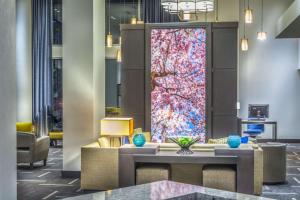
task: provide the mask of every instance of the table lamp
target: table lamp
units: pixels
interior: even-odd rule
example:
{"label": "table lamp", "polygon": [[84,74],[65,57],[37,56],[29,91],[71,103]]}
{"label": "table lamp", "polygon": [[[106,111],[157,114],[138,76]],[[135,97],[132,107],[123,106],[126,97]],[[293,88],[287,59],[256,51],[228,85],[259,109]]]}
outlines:
{"label": "table lamp", "polygon": [[107,136],[113,138],[118,138],[121,140],[121,144],[124,144],[127,139],[128,142],[128,137],[130,137],[133,133],[133,127],[134,123],[133,122],[133,118],[105,118],[101,120],[100,132],[101,136]]}

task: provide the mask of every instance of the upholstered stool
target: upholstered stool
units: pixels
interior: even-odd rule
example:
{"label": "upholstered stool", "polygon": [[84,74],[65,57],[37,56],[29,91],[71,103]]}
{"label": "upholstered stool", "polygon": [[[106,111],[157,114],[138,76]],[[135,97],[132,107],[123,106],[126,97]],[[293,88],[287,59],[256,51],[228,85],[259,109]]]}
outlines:
{"label": "upholstered stool", "polygon": [[57,146],[57,141],[59,140],[63,140],[63,132],[49,132],[49,136],[51,145]]}
{"label": "upholstered stool", "polygon": [[142,166],[137,168],[136,171],[136,185],[154,182],[157,181],[165,180],[169,180],[170,176],[170,173],[169,166],[165,165],[154,165],[152,166]]}
{"label": "upholstered stool", "polygon": [[236,192],[236,171],[232,168],[233,167],[220,165],[221,166],[213,165],[206,165],[203,169],[203,186],[205,187],[223,190],[234,192]]}
{"label": "upholstered stool", "polygon": [[197,164],[171,164],[171,176],[172,181],[189,184],[196,185],[202,185],[202,171],[203,165]]}
{"label": "upholstered stool", "polygon": [[263,182],[267,184],[282,183],[286,182],[286,144],[276,143],[270,143],[272,142],[268,143],[260,144],[260,146],[263,150]]}

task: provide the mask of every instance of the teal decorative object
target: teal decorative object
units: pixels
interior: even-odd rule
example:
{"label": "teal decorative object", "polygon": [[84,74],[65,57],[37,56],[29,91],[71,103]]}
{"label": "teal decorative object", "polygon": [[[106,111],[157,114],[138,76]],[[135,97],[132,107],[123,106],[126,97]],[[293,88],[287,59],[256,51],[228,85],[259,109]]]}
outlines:
{"label": "teal decorative object", "polygon": [[133,138],[133,142],[136,147],[143,147],[146,142],[146,139],[143,133],[138,133],[136,134],[135,134]]}
{"label": "teal decorative object", "polygon": [[230,147],[233,148],[238,148],[240,146],[241,142],[241,137],[237,135],[230,135],[228,138],[227,142]]}

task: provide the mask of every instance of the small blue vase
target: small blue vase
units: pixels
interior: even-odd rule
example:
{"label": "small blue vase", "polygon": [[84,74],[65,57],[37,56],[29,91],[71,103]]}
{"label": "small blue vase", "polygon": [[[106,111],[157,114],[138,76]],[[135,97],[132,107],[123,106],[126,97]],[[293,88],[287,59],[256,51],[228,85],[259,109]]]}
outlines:
{"label": "small blue vase", "polygon": [[133,142],[136,147],[143,147],[146,142],[146,138],[145,138],[144,134],[140,133],[136,134],[135,134],[133,138]]}
{"label": "small blue vase", "polygon": [[241,142],[241,137],[237,135],[230,135],[227,140],[228,145],[232,148],[238,148],[240,146]]}

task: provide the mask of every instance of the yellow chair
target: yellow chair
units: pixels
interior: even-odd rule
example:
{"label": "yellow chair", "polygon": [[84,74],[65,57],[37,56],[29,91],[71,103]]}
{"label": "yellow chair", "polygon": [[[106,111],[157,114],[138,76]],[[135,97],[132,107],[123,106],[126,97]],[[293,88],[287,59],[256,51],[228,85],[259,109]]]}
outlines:
{"label": "yellow chair", "polygon": [[17,122],[16,125],[16,130],[17,132],[21,132],[34,133],[34,127],[32,123],[33,122]]}
{"label": "yellow chair", "polygon": [[63,132],[55,131],[51,131],[53,132],[49,132],[50,142],[52,145],[53,143],[56,148],[57,146],[57,141],[59,140],[63,140]]}

